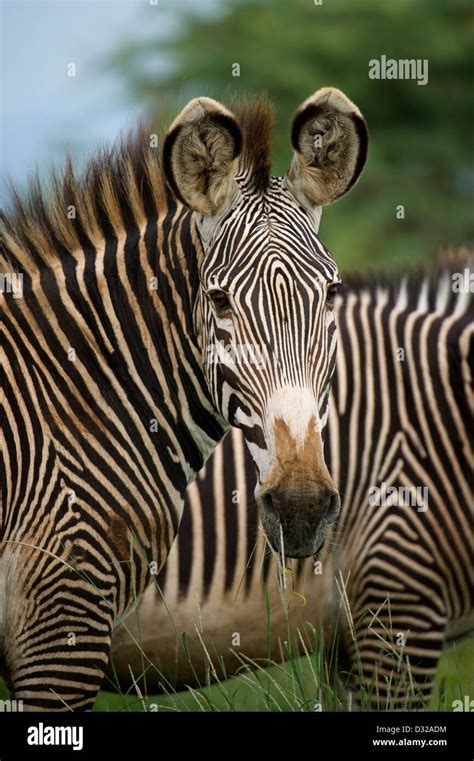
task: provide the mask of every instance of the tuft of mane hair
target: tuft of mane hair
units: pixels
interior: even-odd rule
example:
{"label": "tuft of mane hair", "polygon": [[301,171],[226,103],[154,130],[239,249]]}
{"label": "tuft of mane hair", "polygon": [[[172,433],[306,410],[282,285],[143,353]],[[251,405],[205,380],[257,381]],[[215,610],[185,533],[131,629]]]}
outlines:
{"label": "tuft of mane hair", "polygon": [[234,98],[229,102],[228,107],[236,116],[242,131],[243,143],[240,165],[243,170],[249,172],[252,184],[257,192],[263,192],[268,187],[271,167],[271,144],[274,125],[274,115],[272,103],[267,94],[263,91],[259,96],[240,99]]}
{"label": "tuft of mane hair", "polygon": [[64,254],[94,246],[102,246],[105,236],[120,235],[166,207],[166,188],[161,169],[158,149],[150,147],[151,127],[140,122],[137,128],[123,137],[110,147],[98,149],[87,163],[83,172],[79,176],[74,170],[69,156],[61,170],[51,169],[49,184],[44,184],[37,173],[29,180],[27,192],[22,196],[11,182],[9,208],[0,210],[0,261],[27,269],[49,266]]}
{"label": "tuft of mane hair", "polygon": [[[435,303],[438,290],[444,278],[449,277],[456,273],[461,272],[466,268],[472,270],[474,266],[474,249],[468,246],[461,246],[438,250],[438,254],[431,262],[424,259],[414,263],[411,267],[405,267],[391,271],[379,271],[373,268],[361,273],[353,272],[343,272],[343,283],[341,291],[343,294],[349,290],[356,293],[377,288],[386,290],[395,299],[402,287],[406,288],[409,298],[410,307],[415,307],[421,287],[424,283],[428,288],[426,295],[431,306]],[[457,296],[455,292],[451,290],[451,301],[455,303]],[[472,301],[474,297],[471,293],[470,300]]]}
{"label": "tuft of mane hair", "polygon": [[[165,182],[158,148],[150,147],[151,125],[140,122],[135,130],[120,138],[111,147],[98,149],[89,160],[82,174],[75,173],[69,156],[63,169],[51,171],[49,184],[41,183],[37,172],[29,182],[27,193],[22,196],[11,182],[9,208],[0,210],[0,268],[34,270],[53,265],[62,255],[89,247],[101,246],[106,236],[119,236],[134,227],[165,212],[171,197],[171,192]],[[255,98],[235,99],[231,106],[240,123],[243,139],[241,168],[249,171],[256,189],[263,190],[268,186],[271,165],[270,150],[273,122],[273,109],[267,95],[263,94]]]}

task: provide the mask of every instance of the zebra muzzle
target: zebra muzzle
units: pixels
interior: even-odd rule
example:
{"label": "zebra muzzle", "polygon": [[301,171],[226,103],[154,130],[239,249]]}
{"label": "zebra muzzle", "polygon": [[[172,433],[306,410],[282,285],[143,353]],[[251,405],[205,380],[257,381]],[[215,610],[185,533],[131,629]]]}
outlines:
{"label": "zebra muzzle", "polygon": [[327,526],[336,520],[340,511],[340,497],[333,485],[310,480],[303,482],[295,482],[288,487],[276,486],[269,488],[262,488],[256,496],[261,522],[268,538],[274,549],[288,557],[305,558],[315,554],[321,550],[325,540]]}

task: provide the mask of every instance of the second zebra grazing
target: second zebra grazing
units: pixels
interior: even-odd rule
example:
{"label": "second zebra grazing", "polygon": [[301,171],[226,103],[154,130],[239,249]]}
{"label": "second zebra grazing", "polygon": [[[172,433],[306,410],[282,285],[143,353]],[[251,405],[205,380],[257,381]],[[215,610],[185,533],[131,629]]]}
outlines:
{"label": "second zebra grazing", "polygon": [[[152,694],[160,685],[204,685],[213,674],[207,653],[218,675],[234,673],[248,658],[264,667],[270,657],[279,660],[285,639],[299,647],[298,627],[309,649],[314,646],[312,627],[325,629],[328,662],[337,631],[343,646],[342,671],[350,671],[362,706],[381,710],[425,707],[430,700],[436,668],[444,643],[474,630],[473,538],[474,434],[474,293],[453,291],[453,274],[472,268],[473,260],[460,258],[443,263],[437,276],[420,270],[408,276],[351,277],[337,304],[339,343],[326,432],[326,459],[342,497],[343,509],[331,528],[319,567],[306,560],[283,575],[259,533],[252,495],[254,474],[239,430],[232,431],[188,491],[188,504],[180,534],[156,587],[150,587],[139,608],[114,635],[112,651],[115,673],[125,688],[145,670],[147,691]],[[267,619],[265,592],[272,611]],[[185,650],[181,635],[188,634]]]}
{"label": "second zebra grazing", "polygon": [[[339,278],[336,264],[317,236],[321,208],[347,193],[358,179],[366,158],[367,126],[357,107],[335,88],[322,88],[300,106],[291,124],[293,159],[284,177],[270,177],[271,108],[265,98],[239,105],[237,115],[214,100],[198,97],[185,107],[167,133],[160,162],[145,133],[92,160],[79,180],[69,166],[45,194],[36,182],[25,199],[14,195],[12,211],[2,214],[1,372],[0,529],[0,667],[14,696],[27,709],[88,709],[93,704],[107,663],[114,622],[138,600],[165,561],[179,526],[186,489],[231,424],[240,426],[257,465],[262,520],[273,546],[291,556],[304,557],[316,552],[339,508],[339,497],[323,458],[321,439],[337,342],[332,307]],[[237,354],[249,348],[265,355],[265,363],[228,364],[215,360],[224,345]]]}

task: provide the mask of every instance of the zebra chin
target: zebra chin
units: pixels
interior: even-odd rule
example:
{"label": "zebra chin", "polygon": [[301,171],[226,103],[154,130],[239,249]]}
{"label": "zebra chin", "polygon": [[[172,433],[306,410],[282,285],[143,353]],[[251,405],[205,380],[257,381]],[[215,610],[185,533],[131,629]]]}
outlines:
{"label": "zebra chin", "polygon": [[260,520],[268,540],[275,551],[284,557],[302,559],[317,555],[324,546],[328,524],[335,521],[340,511],[340,497],[335,489],[323,488],[318,490],[287,494],[271,490],[262,490],[256,496]]}

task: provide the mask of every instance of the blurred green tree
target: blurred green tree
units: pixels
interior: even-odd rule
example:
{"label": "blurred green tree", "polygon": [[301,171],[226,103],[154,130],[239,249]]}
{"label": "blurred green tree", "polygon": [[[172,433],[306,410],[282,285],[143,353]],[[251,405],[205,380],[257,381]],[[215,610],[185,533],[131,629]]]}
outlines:
{"label": "blurred green tree", "polygon": [[[161,0],[152,12],[146,8],[146,39],[130,40],[108,60],[108,66],[121,73],[133,98],[148,107],[163,126],[191,97],[202,94],[225,100],[234,95],[255,93],[266,90],[274,101],[278,120],[274,138],[274,173],[284,173],[291,155],[287,124],[296,106],[314,90],[329,83],[338,87],[359,105],[368,120],[372,140],[367,169],[356,191],[322,214],[322,236],[343,267],[362,269],[372,265],[387,267],[423,257],[434,257],[439,247],[473,242],[472,198],[474,171],[472,164],[473,119],[470,63],[474,39],[473,8],[470,0],[335,0],[237,0],[221,0],[208,8],[173,2],[174,25],[165,36],[162,31],[164,17],[171,7]],[[427,59],[429,83],[420,86],[416,80],[369,79],[369,61],[384,56],[395,59]],[[396,218],[399,206],[404,206],[404,219]]]}

